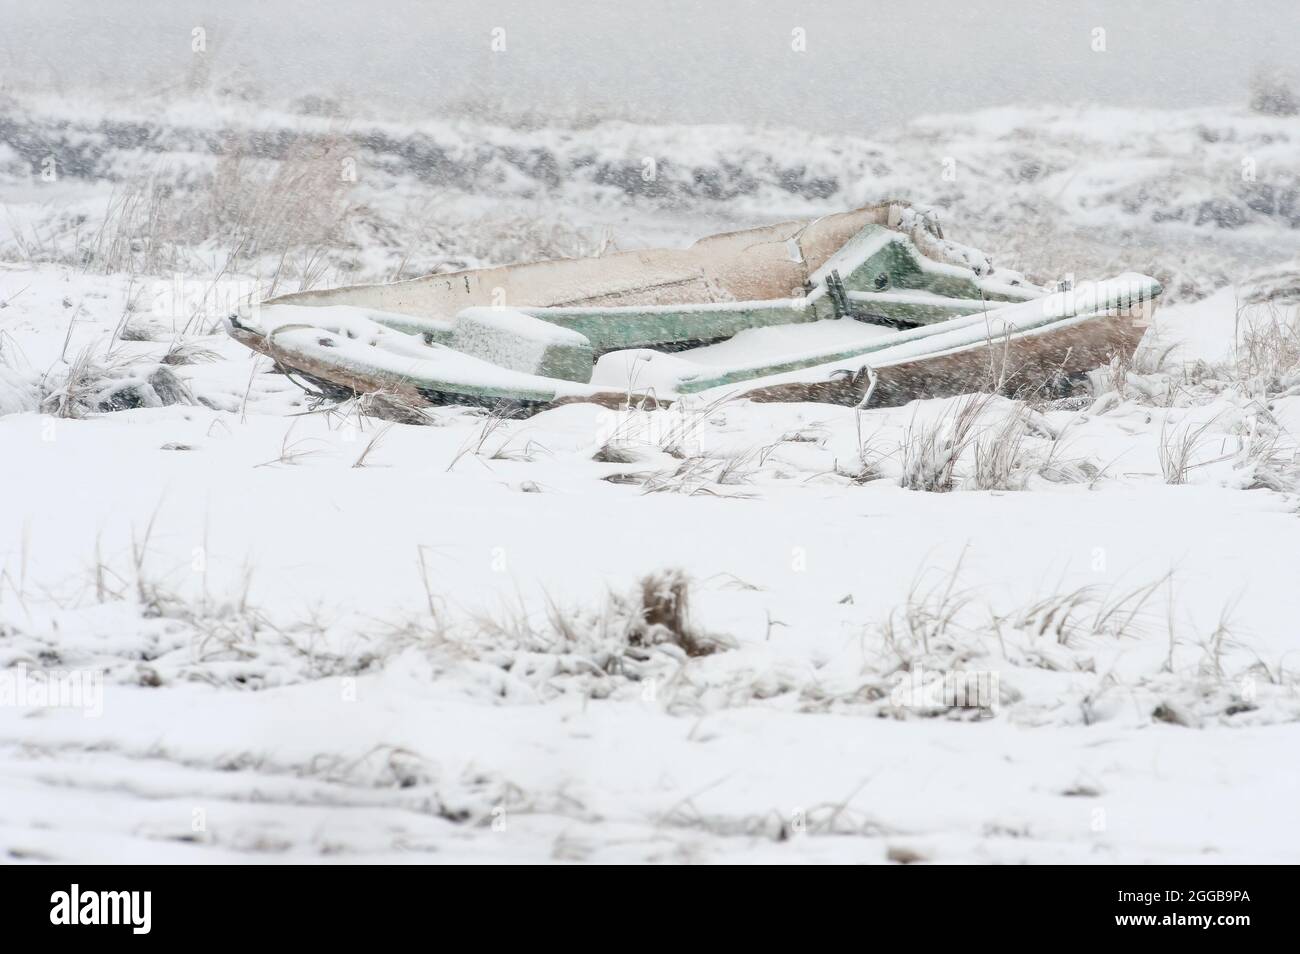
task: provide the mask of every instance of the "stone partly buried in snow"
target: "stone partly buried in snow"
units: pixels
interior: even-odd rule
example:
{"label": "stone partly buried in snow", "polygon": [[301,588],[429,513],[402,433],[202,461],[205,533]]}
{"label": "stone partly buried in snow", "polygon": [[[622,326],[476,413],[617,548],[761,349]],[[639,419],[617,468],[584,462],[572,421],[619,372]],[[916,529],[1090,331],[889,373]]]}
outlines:
{"label": "stone partly buried in snow", "polygon": [[383,285],[367,285],[283,295],[228,319],[230,334],[330,394],[381,392],[413,405],[511,402],[528,407],[589,400],[618,408],[650,398],[666,404],[691,396],[859,404],[869,393],[874,406],[990,388],[1026,393],[1078,378],[1118,354],[1131,356],[1154,308],[1160,285],[1136,273],[1050,291],[992,264],[986,255],[946,239],[934,213],[899,202],[886,202],[854,211],[708,237],[685,249],[640,250],[601,257],[477,269]]}

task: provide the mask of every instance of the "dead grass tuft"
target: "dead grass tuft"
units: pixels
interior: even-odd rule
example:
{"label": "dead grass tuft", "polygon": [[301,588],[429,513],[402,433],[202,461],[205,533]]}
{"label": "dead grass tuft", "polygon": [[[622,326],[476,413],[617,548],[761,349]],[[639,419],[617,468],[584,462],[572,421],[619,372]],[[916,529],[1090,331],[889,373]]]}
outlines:
{"label": "dead grass tuft", "polygon": [[990,394],[974,394],[958,400],[946,412],[930,422],[918,422],[914,414],[901,443],[902,464],[901,486],[907,489],[930,492],[949,492],[955,488],[957,463],[962,454],[976,438],[976,426],[980,417],[997,396]]}
{"label": "dead grass tuft", "polygon": [[1246,317],[1246,303],[1238,306],[1234,336],[1234,360],[1232,370],[1234,378],[1243,383],[1255,382],[1264,393],[1270,394],[1286,390],[1281,381],[1294,375],[1300,368],[1300,308],[1287,309],[1272,300],[1264,304],[1265,316]]}
{"label": "dead grass tuft", "polygon": [[1162,475],[1166,484],[1175,485],[1186,484],[1190,471],[1197,465],[1192,462],[1199,448],[1204,444],[1206,433],[1214,423],[1215,418],[1196,426],[1188,425],[1179,430],[1170,426],[1170,421],[1167,416],[1162,425],[1159,439],[1158,454]]}
{"label": "dead grass tuft", "polygon": [[198,403],[189,389],[167,365],[139,358],[123,359],[98,359],[89,346],[77,354],[64,368],[47,373],[40,383],[41,411],[62,418],[80,418],[93,414],[136,408],[145,408]]}
{"label": "dead grass tuft", "polygon": [[689,656],[709,655],[720,648],[718,640],[699,631],[691,624],[689,617],[689,580],[681,570],[671,569],[644,576],[639,584],[639,610],[628,631],[629,644],[636,646],[647,646],[670,643],[679,647]]}

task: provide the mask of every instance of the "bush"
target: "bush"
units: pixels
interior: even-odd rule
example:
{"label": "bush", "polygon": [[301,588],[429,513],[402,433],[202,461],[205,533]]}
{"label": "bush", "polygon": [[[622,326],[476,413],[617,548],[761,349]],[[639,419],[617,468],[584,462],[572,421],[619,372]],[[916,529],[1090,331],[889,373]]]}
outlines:
{"label": "bush", "polygon": [[1251,80],[1250,87],[1250,110],[1257,113],[1274,116],[1294,116],[1300,113],[1300,97],[1293,88],[1290,79],[1274,68],[1266,67],[1256,71]]}

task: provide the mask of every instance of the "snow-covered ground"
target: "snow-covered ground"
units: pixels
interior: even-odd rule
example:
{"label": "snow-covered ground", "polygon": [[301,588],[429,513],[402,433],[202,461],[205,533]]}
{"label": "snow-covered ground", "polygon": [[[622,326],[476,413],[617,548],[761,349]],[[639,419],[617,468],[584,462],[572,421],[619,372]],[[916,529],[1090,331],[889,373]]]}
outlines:
{"label": "snow-covered ground", "polygon": [[[1046,175],[1070,234],[1129,268],[1138,244],[1198,250],[1218,264],[1172,296],[1133,367],[1099,369],[1088,395],[1047,405],[976,395],[885,410],[735,402],[628,414],[578,404],[511,421],[466,408],[434,409],[423,425],[378,421],[356,405],[317,407],[291,381],[214,328],[210,293],[266,291],[266,278],[216,245],[118,248],[89,234],[114,199],[101,169],[42,184],[10,155],[6,258],[0,276],[0,674],[19,674],[104,671],[103,687],[76,706],[0,705],[0,851],[16,861],[572,861],[1297,862],[1300,612],[1300,383],[1295,222],[1258,211],[1247,222],[1153,221],[1139,192],[1144,162],[1120,154],[1104,187],[1097,153],[1082,172],[1055,168],[1045,141],[1092,135],[1187,166],[1180,135],[1225,167],[1240,158],[1206,130],[1225,130],[1264,164],[1300,142],[1294,121],[1205,114],[1053,116],[1026,112],[919,123],[880,148],[900,176],[934,143],[934,176],[909,185],[944,201],[943,155],[989,180],[943,202],[951,235],[968,238],[961,211],[1021,208]],[[888,193],[890,177],[846,184],[842,164],[870,161],[847,137],[805,179],[836,177],[836,188],[775,203],[780,177],[735,197],[517,193],[511,205],[612,229],[616,244],[687,240],[731,215],[749,223]],[[591,148],[637,158],[669,132],[601,127],[597,136],[542,130],[552,157]],[[327,252],[369,278],[399,272],[384,238],[351,235]],[[1043,172],[988,186],[1027,128]],[[485,260],[452,230],[417,252],[429,265]],[[1038,247],[1009,210],[1002,263],[1021,268]],[[455,199],[477,216],[503,202],[497,191],[469,182]],[[703,131],[692,148],[720,155],[719,133]],[[733,153],[770,134],[731,130]],[[1161,207],[1192,209],[1190,192],[1172,192]],[[973,694],[957,705],[933,678]]]}

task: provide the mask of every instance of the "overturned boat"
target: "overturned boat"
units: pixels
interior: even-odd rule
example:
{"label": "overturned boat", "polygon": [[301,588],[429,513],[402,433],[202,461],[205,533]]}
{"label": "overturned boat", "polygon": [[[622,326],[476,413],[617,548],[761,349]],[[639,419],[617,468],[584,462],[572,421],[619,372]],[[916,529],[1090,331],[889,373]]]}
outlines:
{"label": "overturned boat", "polygon": [[408,405],[509,404],[532,409],[581,400],[619,407],[733,395],[759,401],[813,401],[886,406],[979,390],[1026,394],[1053,390],[1118,356],[1131,357],[1162,291],[1155,279],[1131,273],[1108,280],[1043,288],[991,263],[982,253],[946,239],[934,213],[900,202],[886,202],[854,211],[711,236],[685,249],[657,249],[455,272],[393,283],[293,293],[270,299],[228,318],[231,335],[326,396],[379,394]]}

